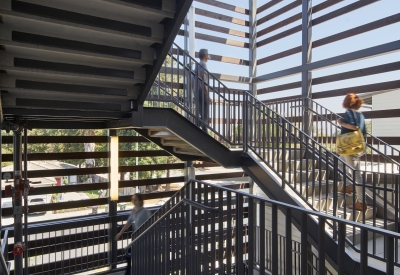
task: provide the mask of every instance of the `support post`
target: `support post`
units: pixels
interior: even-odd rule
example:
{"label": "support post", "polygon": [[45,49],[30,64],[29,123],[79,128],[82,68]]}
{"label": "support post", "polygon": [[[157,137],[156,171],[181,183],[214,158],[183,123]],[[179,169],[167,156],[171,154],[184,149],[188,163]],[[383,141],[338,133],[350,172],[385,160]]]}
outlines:
{"label": "support post", "polygon": [[[311,62],[312,58],[312,0],[302,0],[302,63],[303,69],[305,65]],[[302,70],[301,80],[302,86],[302,96],[304,108],[303,109],[303,131],[310,136],[312,135],[312,129],[313,125],[312,118],[312,113],[308,110],[310,101],[308,100],[312,98],[312,75],[311,71],[306,70]]]}
{"label": "support post", "polygon": [[[117,215],[117,201],[112,201],[109,195],[109,224],[110,222],[109,231],[109,265],[112,270],[117,268],[117,260],[118,246],[117,241],[114,240],[114,239],[118,232]],[[108,162],[109,174],[109,190],[108,194],[110,194],[110,186],[111,188],[110,175],[111,171],[110,166],[111,164],[109,160]],[[117,135],[116,130],[109,130],[109,137]],[[110,156],[110,140],[109,142],[108,148],[109,154],[109,158]]]}
{"label": "support post", "polygon": [[[257,0],[249,0],[249,77],[251,82],[249,85],[249,92],[257,99],[257,84],[253,83],[253,79],[257,76],[257,20]],[[255,127],[251,127],[250,125],[258,125],[260,118],[256,116],[256,108],[251,108],[252,104],[248,105],[244,104],[244,109],[243,120],[244,124],[243,127],[247,129],[244,130],[244,143],[248,141],[248,137],[254,137],[255,133],[254,131]],[[254,182],[250,179],[250,193],[253,194],[257,191],[254,188]],[[243,102],[254,101],[251,97],[243,98]]]}
{"label": "support post", "polygon": [[[12,199],[14,220],[14,249],[18,246],[22,246],[22,239],[23,235],[22,226],[22,216],[23,214],[22,197],[23,184],[22,179],[22,134],[21,136],[22,128],[17,128],[19,129],[14,130],[13,145],[14,181],[14,186],[13,195]],[[14,258],[15,267],[14,274],[17,275],[23,275],[23,252],[17,256],[17,254]]]}
{"label": "support post", "polygon": [[[2,131],[0,128],[0,163],[2,163]],[[2,183],[2,178],[3,180],[2,173],[2,168],[0,164],[0,190],[3,190]],[[2,210],[0,210],[0,228],[2,228]],[[0,192],[0,206],[2,206],[2,192]]]}
{"label": "support post", "polygon": [[[192,66],[191,61],[191,57],[195,58],[195,9],[192,4],[189,10],[185,20],[184,31],[184,49],[185,53],[189,54],[190,57],[183,55],[184,60],[185,72],[186,72],[186,68],[189,68],[188,73],[186,73],[184,75],[185,99],[186,97],[189,101],[189,108],[192,112],[194,107],[192,105],[194,97],[194,91],[192,91],[192,86],[194,87],[193,83],[193,79],[191,73]],[[186,117],[189,118],[188,114],[186,114]]]}
{"label": "support post", "polygon": [[257,40],[257,17],[256,19],[257,13],[257,0],[249,0],[249,77],[251,81],[249,89],[252,94],[256,97],[257,95],[257,84],[252,81],[257,75],[257,44],[256,46]]}
{"label": "support post", "polygon": [[189,55],[195,58],[195,9],[192,3],[192,5],[189,10],[187,18],[188,18],[188,48],[184,50],[187,50],[189,54]]}
{"label": "support post", "polygon": [[[25,275],[29,275],[29,256],[28,252],[29,246],[28,248],[29,243],[28,234],[28,211],[29,213],[28,204],[28,191],[30,190],[25,190],[26,194],[24,194],[24,204],[25,208],[24,217],[24,243],[25,241],[24,260],[25,265],[24,273]],[[24,131],[24,177],[25,183],[29,183],[28,178],[28,151],[27,147],[28,135],[28,130],[25,126]],[[25,188],[29,188],[29,184],[28,186],[25,186]]]}
{"label": "support post", "polygon": [[185,183],[192,179],[195,179],[195,167],[194,169],[192,161],[185,161],[184,164],[184,179]]}

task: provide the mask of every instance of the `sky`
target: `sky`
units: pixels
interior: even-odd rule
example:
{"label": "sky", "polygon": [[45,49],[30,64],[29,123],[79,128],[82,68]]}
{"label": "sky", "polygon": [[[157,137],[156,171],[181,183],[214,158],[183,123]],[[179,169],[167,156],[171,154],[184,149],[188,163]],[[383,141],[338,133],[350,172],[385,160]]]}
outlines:
{"label": "sky", "polygon": [[[400,14],[400,0],[382,0],[316,26],[312,28],[312,37],[313,41],[396,14]],[[398,40],[400,40],[400,22],[391,25],[343,40],[313,49],[312,54],[312,61],[316,61]],[[398,52],[314,71],[312,73],[314,78],[393,62],[400,61],[400,52]],[[381,82],[400,80],[400,70],[387,73],[318,85],[313,85],[313,93],[340,88],[364,85]],[[249,60],[249,53],[247,49],[214,43],[197,39],[195,47],[197,51],[202,48],[208,48],[210,53]],[[295,34],[257,49],[257,59],[277,53],[301,45],[301,32]],[[258,66],[257,71],[258,76],[301,65],[301,54],[297,54]],[[211,72],[245,76],[249,76],[249,70],[247,66],[229,64],[213,61],[209,61],[208,67]],[[196,15],[196,20],[224,27],[248,32],[248,28],[235,24]],[[248,16],[220,9],[194,1],[195,7],[232,16],[238,18],[248,20]],[[262,88],[300,80],[300,74],[258,84],[258,88]],[[258,96],[260,100],[283,97],[301,94],[300,88]],[[338,98],[318,100],[323,105],[336,112],[344,111],[341,107],[342,96]],[[257,27],[257,32],[301,11],[301,6]],[[313,15],[313,19],[357,1],[358,0],[345,0],[337,4]],[[236,37],[197,28],[197,32],[244,42],[249,42],[244,38]],[[294,1],[295,0],[285,0],[259,15],[258,19]],[[220,1],[248,9],[249,1],[245,0],[220,0]],[[282,31],[300,24],[302,20],[298,21],[261,37],[259,41]],[[232,83],[226,83],[227,87],[247,89],[247,85]],[[313,6],[323,2],[323,0],[313,0]],[[182,37],[177,37],[177,43],[182,45]],[[269,1],[258,1],[258,7]]]}

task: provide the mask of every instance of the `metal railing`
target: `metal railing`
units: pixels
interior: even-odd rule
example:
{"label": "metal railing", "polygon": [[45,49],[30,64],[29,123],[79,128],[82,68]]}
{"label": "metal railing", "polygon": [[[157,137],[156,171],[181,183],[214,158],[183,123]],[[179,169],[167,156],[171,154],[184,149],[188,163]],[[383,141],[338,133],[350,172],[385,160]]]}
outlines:
{"label": "metal railing", "polygon": [[[299,98],[290,100],[272,102],[267,104],[268,107],[274,110],[302,129],[303,117],[306,111],[309,111],[312,118],[312,137],[324,146],[334,152],[336,151],[336,135],[340,133],[341,127],[337,121],[341,116],[333,112],[311,99],[306,99]],[[393,173],[398,173],[400,166],[398,159],[400,158],[400,150],[394,147],[368,132],[365,137],[367,147],[366,154],[362,156],[364,171],[370,172]]]}
{"label": "metal railing", "polygon": [[[244,153],[251,155],[276,173],[280,179],[283,188],[287,187],[292,189],[309,207],[322,213],[340,218],[344,217],[356,221],[395,230],[399,226],[394,222],[398,220],[399,208],[398,176],[391,173],[390,183],[384,187],[374,184],[364,185],[365,181],[356,183],[364,186],[363,205],[370,204],[367,215],[362,211],[356,211],[354,206],[356,202],[355,194],[338,194],[348,186],[355,186],[358,171],[353,168],[328,148],[302,131],[302,121],[291,121],[272,108],[256,99],[253,95],[245,91],[231,91],[220,83],[218,79],[208,72],[207,77],[213,80],[204,83],[208,89],[209,98],[219,98],[223,95],[222,105],[211,105],[216,102],[210,100],[211,109],[208,120],[202,121],[201,117],[196,109],[198,102],[192,89],[191,82],[200,80],[200,76],[195,74],[196,70],[191,69],[191,64],[198,68],[199,64],[175,44],[169,54],[169,71],[165,68],[161,70],[153,91],[149,95],[147,103],[152,106],[174,108],[190,121],[198,126],[206,125],[209,134],[227,146],[233,146],[242,145]],[[234,140],[225,129],[241,129]],[[381,194],[392,194],[393,200],[387,202]],[[226,106],[235,106],[235,112],[224,112]],[[369,172],[370,176],[381,177],[380,173]],[[382,209],[388,210],[389,216],[382,213]],[[176,86],[176,79],[179,79],[180,86]],[[162,102],[168,102],[168,106],[162,106]],[[334,231],[334,225],[329,223],[330,228]],[[347,209],[349,205],[353,205],[353,209]],[[222,95],[219,88],[224,87]],[[232,122],[238,122],[236,127]],[[377,258],[384,259],[377,254]]]}
{"label": "metal railing", "polygon": [[[345,266],[345,241],[352,243],[360,252],[360,274],[367,274],[369,256],[386,251],[381,259],[385,264],[386,274],[394,274],[394,266],[399,264],[398,248],[400,235],[394,232],[327,215],[314,211],[272,200],[258,197],[242,192],[191,179],[178,193],[175,199],[171,199],[168,207],[155,214],[153,218],[144,223],[132,236],[133,240],[126,248],[132,247],[132,274],[229,274],[233,271],[237,274],[274,274],[333,274],[327,269],[326,260],[325,225],[327,221],[335,226],[331,236],[338,244],[338,263],[337,274],[347,274],[349,266]],[[318,222],[319,238],[314,246],[307,241],[307,228],[310,216]],[[381,239],[374,248],[368,245],[368,235],[379,235]],[[350,232],[358,232],[357,238]],[[314,258],[309,251],[315,251]],[[296,221],[302,220],[300,227]]]}
{"label": "metal railing", "polygon": [[[110,243],[115,237],[110,234],[112,226],[116,226],[119,231],[125,223],[131,211],[119,212],[116,218],[116,224],[112,224],[111,217],[107,214],[102,214],[87,216],[80,218],[72,218],[56,220],[46,222],[30,223],[28,227],[29,243],[28,241],[29,263],[28,274],[73,274],[86,272],[102,268],[108,269],[110,266],[116,268],[118,264],[122,264],[126,262],[123,248],[130,242],[132,232],[131,228],[124,232],[117,244],[117,251],[111,251]],[[2,250],[4,253],[4,258],[12,264],[14,261],[14,255],[12,254],[14,229],[11,227],[3,229],[3,235]],[[116,257],[110,257],[110,253],[116,253]],[[149,209],[154,211],[154,208]]]}
{"label": "metal railing", "polygon": [[[174,43],[171,49],[146,100],[148,105],[154,107],[166,107],[174,109],[191,121],[196,125],[205,129],[213,136],[227,146],[241,145],[243,141],[242,131],[243,127],[242,113],[243,105],[243,92],[229,89],[213,75],[207,72],[205,78],[201,77],[198,72],[202,66],[194,59]],[[197,95],[196,86],[208,91],[202,96],[206,97],[208,104],[200,104],[202,100]],[[206,118],[202,118],[202,114],[208,114]],[[174,103],[172,107],[170,103]]]}
{"label": "metal railing", "polygon": [[[147,98],[147,104],[156,107],[174,108],[189,120],[198,126],[203,125],[207,126],[209,134],[227,146],[241,145],[246,153],[253,153],[279,176],[282,182],[282,188],[287,185],[303,198],[304,202],[313,207],[316,200],[315,195],[309,196],[303,196],[303,190],[316,187],[321,191],[328,181],[322,174],[328,172],[336,175],[333,185],[337,187],[340,179],[344,179],[348,185],[354,183],[353,177],[356,171],[333,153],[314,140],[289,121],[245,91],[232,91],[226,87],[215,77],[207,72],[207,78],[212,80],[204,83],[208,89],[209,98],[213,98],[211,102],[210,117],[207,121],[202,120],[195,106],[199,106],[194,92],[191,85],[193,81],[197,84],[201,79],[200,75],[195,75],[201,65],[175,44],[173,44],[164,67],[161,71],[152,91]],[[302,160],[298,165],[292,165],[299,159],[305,158],[305,165]],[[225,112],[227,106],[233,106],[234,111]],[[183,86],[174,87],[177,78]],[[233,128],[238,130],[236,135],[231,135]],[[215,102],[222,102],[222,105],[216,105]],[[165,101],[170,104],[164,106]],[[193,71],[191,64],[195,67]],[[311,174],[309,171],[312,165]]]}

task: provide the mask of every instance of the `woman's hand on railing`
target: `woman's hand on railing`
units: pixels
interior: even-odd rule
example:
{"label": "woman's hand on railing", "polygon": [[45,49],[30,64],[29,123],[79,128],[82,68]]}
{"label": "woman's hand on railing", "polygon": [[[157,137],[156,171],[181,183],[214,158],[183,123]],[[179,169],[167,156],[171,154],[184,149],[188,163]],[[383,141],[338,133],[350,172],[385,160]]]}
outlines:
{"label": "woman's hand on railing", "polygon": [[119,240],[122,234],[120,233],[118,233],[115,237],[115,239],[113,240],[118,241]]}

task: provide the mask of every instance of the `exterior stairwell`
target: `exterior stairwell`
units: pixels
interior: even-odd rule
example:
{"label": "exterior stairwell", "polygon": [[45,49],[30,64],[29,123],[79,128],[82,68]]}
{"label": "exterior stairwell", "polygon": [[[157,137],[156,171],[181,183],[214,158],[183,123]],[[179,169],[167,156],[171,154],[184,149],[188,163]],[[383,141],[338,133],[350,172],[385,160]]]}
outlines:
{"label": "exterior stairwell", "polygon": [[[170,59],[175,61],[175,67],[168,71],[160,71],[157,81],[147,99],[147,106],[143,111],[143,116],[133,119],[132,124],[134,128],[143,130],[149,139],[159,139],[158,145],[172,145],[171,152],[177,154],[179,148],[168,142],[174,141],[189,149],[185,155],[197,159],[207,157],[224,166],[228,160],[230,167],[240,166],[270,198],[315,210],[337,217],[394,230],[398,227],[397,213],[382,213],[391,205],[395,205],[395,201],[388,202],[382,199],[376,194],[394,191],[386,186],[371,186],[366,201],[371,203],[366,212],[348,209],[347,206],[355,203],[354,194],[338,194],[347,186],[352,185],[355,171],[326,148],[308,136],[293,124],[246,92],[230,90],[208,73],[208,84],[210,95],[210,114],[214,114],[208,121],[202,121],[199,117],[196,99],[186,87],[191,87],[191,81],[202,81],[195,76],[189,64],[199,66],[197,62],[175,44],[169,55]],[[326,258],[334,267],[338,262],[336,251],[338,245],[334,237],[338,229],[335,224],[326,224],[325,241],[327,245]],[[347,245],[359,253],[360,231],[349,230],[347,237]],[[346,273],[351,275],[354,270],[360,270],[360,264],[352,254],[346,254],[345,261],[347,262]],[[317,222],[309,217],[308,222],[316,227],[309,227],[308,238],[312,245],[318,246]],[[175,88],[166,80],[174,77],[181,77],[184,88]],[[377,265],[369,265],[368,269],[371,274],[383,274]],[[372,251],[367,254],[384,264],[386,260]],[[300,231],[302,221],[297,216],[293,218]],[[204,125],[209,129],[207,134],[197,127]],[[215,115],[220,113],[226,114],[222,119]],[[383,215],[384,219],[377,217],[376,213]],[[218,148],[217,152],[211,148]]]}
{"label": "exterior stairwell", "polygon": [[[346,213],[346,217],[358,221],[365,221],[365,223],[387,228],[396,231],[397,227],[395,223],[393,215],[398,215],[394,208],[393,201],[384,198],[384,192],[380,192],[376,187],[383,186],[395,192],[395,181],[392,179],[400,167],[398,160],[400,154],[399,150],[369,133],[365,135],[367,149],[365,154],[361,158],[361,171],[363,178],[363,184],[369,186],[376,186],[372,192],[366,189],[367,194],[366,203],[369,204],[364,218],[361,211],[356,211],[356,213]],[[298,98],[292,100],[271,102],[267,103],[269,107],[275,110],[290,121],[301,127],[303,123],[301,119],[303,115],[308,115],[312,119],[313,131],[312,135],[314,140],[330,150],[335,152],[336,134],[339,133],[341,128],[337,121],[341,116],[329,110],[311,99],[306,99]],[[352,202],[352,194],[343,194],[339,196],[338,202],[343,207],[344,203],[349,206]],[[328,208],[332,207],[332,195],[329,202],[321,202],[324,204],[328,203]],[[385,223],[386,218],[384,213],[390,215],[390,222]],[[379,202],[373,207],[372,205],[374,200]],[[343,186],[339,186],[338,189],[343,191]],[[333,190],[330,185],[329,192]],[[383,209],[389,206],[389,210]],[[377,215],[376,220],[372,219]],[[330,174],[325,172],[325,176]]]}
{"label": "exterior stairwell", "polygon": [[26,121],[30,128],[62,129],[111,128],[110,124],[121,119],[131,118],[131,111],[144,101],[191,4],[191,0],[125,0],[121,1],[95,0],[53,0],[3,0],[0,5],[0,15],[2,19],[0,26],[0,77],[1,97],[4,119],[12,122],[16,120]]}

